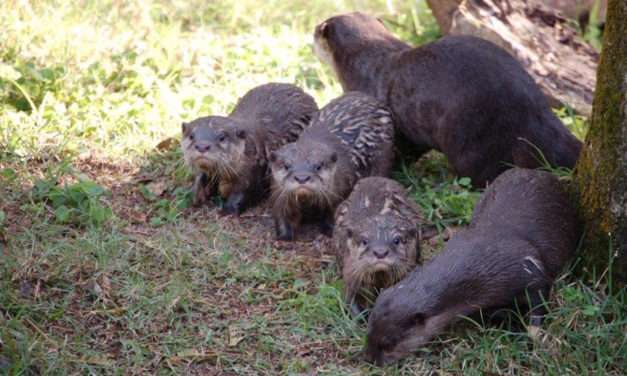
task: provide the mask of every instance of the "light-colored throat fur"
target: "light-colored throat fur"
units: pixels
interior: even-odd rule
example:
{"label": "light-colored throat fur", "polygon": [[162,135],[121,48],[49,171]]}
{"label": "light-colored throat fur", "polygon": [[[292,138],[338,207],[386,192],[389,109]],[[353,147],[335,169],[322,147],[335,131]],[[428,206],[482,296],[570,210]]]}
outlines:
{"label": "light-colored throat fur", "polygon": [[[221,180],[236,181],[242,173],[241,169],[244,164],[245,158],[245,142],[239,142],[235,147],[231,147],[230,152],[226,153],[221,151],[203,154],[194,149],[194,143],[190,141],[187,136],[181,141],[185,162],[195,173],[203,172],[213,181],[220,179]],[[205,156],[205,159],[201,165],[198,159]]]}

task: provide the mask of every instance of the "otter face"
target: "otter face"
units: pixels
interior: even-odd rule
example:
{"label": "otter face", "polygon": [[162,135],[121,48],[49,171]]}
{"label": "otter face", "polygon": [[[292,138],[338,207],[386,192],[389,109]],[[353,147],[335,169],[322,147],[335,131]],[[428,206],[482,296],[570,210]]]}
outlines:
{"label": "otter face", "polygon": [[417,258],[418,237],[417,228],[410,223],[392,215],[380,215],[358,223],[354,226],[345,228],[347,241],[345,251],[345,261],[344,265],[343,276],[356,289],[360,287],[374,287],[380,289],[388,287],[405,277],[407,273],[415,267]]}
{"label": "otter face", "polygon": [[365,352],[366,360],[377,365],[382,366],[410,355],[417,351],[445,328],[456,316],[451,310],[432,314],[428,308],[434,306],[433,298],[422,286],[418,286],[414,277],[418,274],[412,273],[409,277],[390,288],[383,291],[377,299],[369,319],[367,341]]}
{"label": "otter face", "polygon": [[244,156],[247,135],[245,130],[241,129],[235,121],[225,117],[211,116],[197,119],[189,123],[182,123],[183,138],[181,142],[185,160],[190,167],[204,172],[211,176],[220,175],[235,176],[237,166]]}
{"label": "otter face", "polygon": [[326,205],[335,200],[333,189],[333,183],[337,165],[338,154],[323,143],[310,142],[312,143],[292,143],[284,146],[276,152],[270,153],[270,162],[275,190],[275,194],[292,196],[298,201],[304,201]]}

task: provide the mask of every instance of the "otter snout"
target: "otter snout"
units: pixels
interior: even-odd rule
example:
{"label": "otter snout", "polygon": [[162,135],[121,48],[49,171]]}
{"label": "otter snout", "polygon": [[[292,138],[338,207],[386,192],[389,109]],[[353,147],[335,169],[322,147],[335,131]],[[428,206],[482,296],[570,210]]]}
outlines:
{"label": "otter snout", "polygon": [[372,248],[372,254],[378,259],[383,259],[387,257],[390,253],[389,248],[386,246],[377,246]]}
{"label": "otter snout", "polygon": [[293,177],[296,182],[300,184],[304,184],[310,181],[311,179],[311,175],[307,174],[295,174]]}
{"label": "otter snout", "polygon": [[204,153],[210,150],[211,149],[211,145],[208,143],[196,143],[195,146],[195,148],[198,152],[203,153]]}

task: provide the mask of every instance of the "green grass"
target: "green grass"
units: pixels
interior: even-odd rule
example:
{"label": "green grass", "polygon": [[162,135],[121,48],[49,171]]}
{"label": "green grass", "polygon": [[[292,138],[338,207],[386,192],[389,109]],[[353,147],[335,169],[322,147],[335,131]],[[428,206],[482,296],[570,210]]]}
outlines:
{"label": "green grass", "polygon": [[[0,3],[0,289],[0,371],[9,374],[380,374],[358,358],[366,334],[362,320],[350,318],[343,305],[334,257],[325,242],[280,244],[272,242],[270,222],[262,211],[254,211],[239,220],[219,218],[213,209],[190,209],[190,176],[177,149],[181,121],[208,114],[226,114],[245,91],[267,81],[295,82],[313,95],[322,106],[342,91],[329,69],[318,62],[311,52],[311,32],[316,24],[332,14],[358,9],[377,14],[402,38],[417,44],[437,38],[438,30],[424,3],[370,0],[338,1],[249,1],[50,1],[30,2],[9,0]],[[499,328],[467,324],[457,325],[417,357],[385,369],[386,374],[404,375],[424,373],[624,374],[626,366],[624,294],[606,295],[606,273],[586,284],[568,272],[557,284],[541,342],[533,342],[527,335]],[[434,152],[415,164],[400,165],[394,176],[409,188],[439,232],[467,224],[479,192],[470,189],[468,179],[451,176],[443,157]],[[580,139],[586,133],[587,121],[559,108],[557,112]],[[437,237],[431,246],[436,252],[444,242]]]}

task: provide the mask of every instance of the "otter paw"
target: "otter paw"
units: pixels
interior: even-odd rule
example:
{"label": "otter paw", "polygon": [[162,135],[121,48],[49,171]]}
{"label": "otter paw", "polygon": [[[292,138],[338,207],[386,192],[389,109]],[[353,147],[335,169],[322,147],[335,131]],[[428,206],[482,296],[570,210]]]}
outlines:
{"label": "otter paw", "polygon": [[239,216],[240,212],[240,209],[237,207],[232,206],[228,205],[224,205],[221,209],[220,208],[219,215],[224,216],[234,215],[235,216]]}
{"label": "otter paw", "polygon": [[286,241],[293,241],[295,237],[294,238],[294,234],[293,230],[284,228],[282,229],[278,229],[277,232],[277,240]]}
{"label": "otter paw", "polygon": [[222,207],[220,214],[223,215],[232,215],[239,216],[242,210],[244,199],[244,194],[240,193],[234,193],[229,196],[227,200]]}
{"label": "otter paw", "polygon": [[319,227],[322,234],[328,237],[332,237],[334,228],[334,224],[331,222],[322,222]]}
{"label": "otter paw", "polygon": [[192,205],[195,207],[199,207],[204,205],[208,203],[210,199],[210,198],[206,193],[204,189],[200,189],[198,190],[194,190],[193,192],[193,196]]}
{"label": "otter paw", "polygon": [[209,184],[208,177],[204,174],[199,174],[196,178],[192,187],[193,198],[192,201],[192,205],[196,207],[201,206],[206,204],[210,201],[212,193],[211,185]]}

